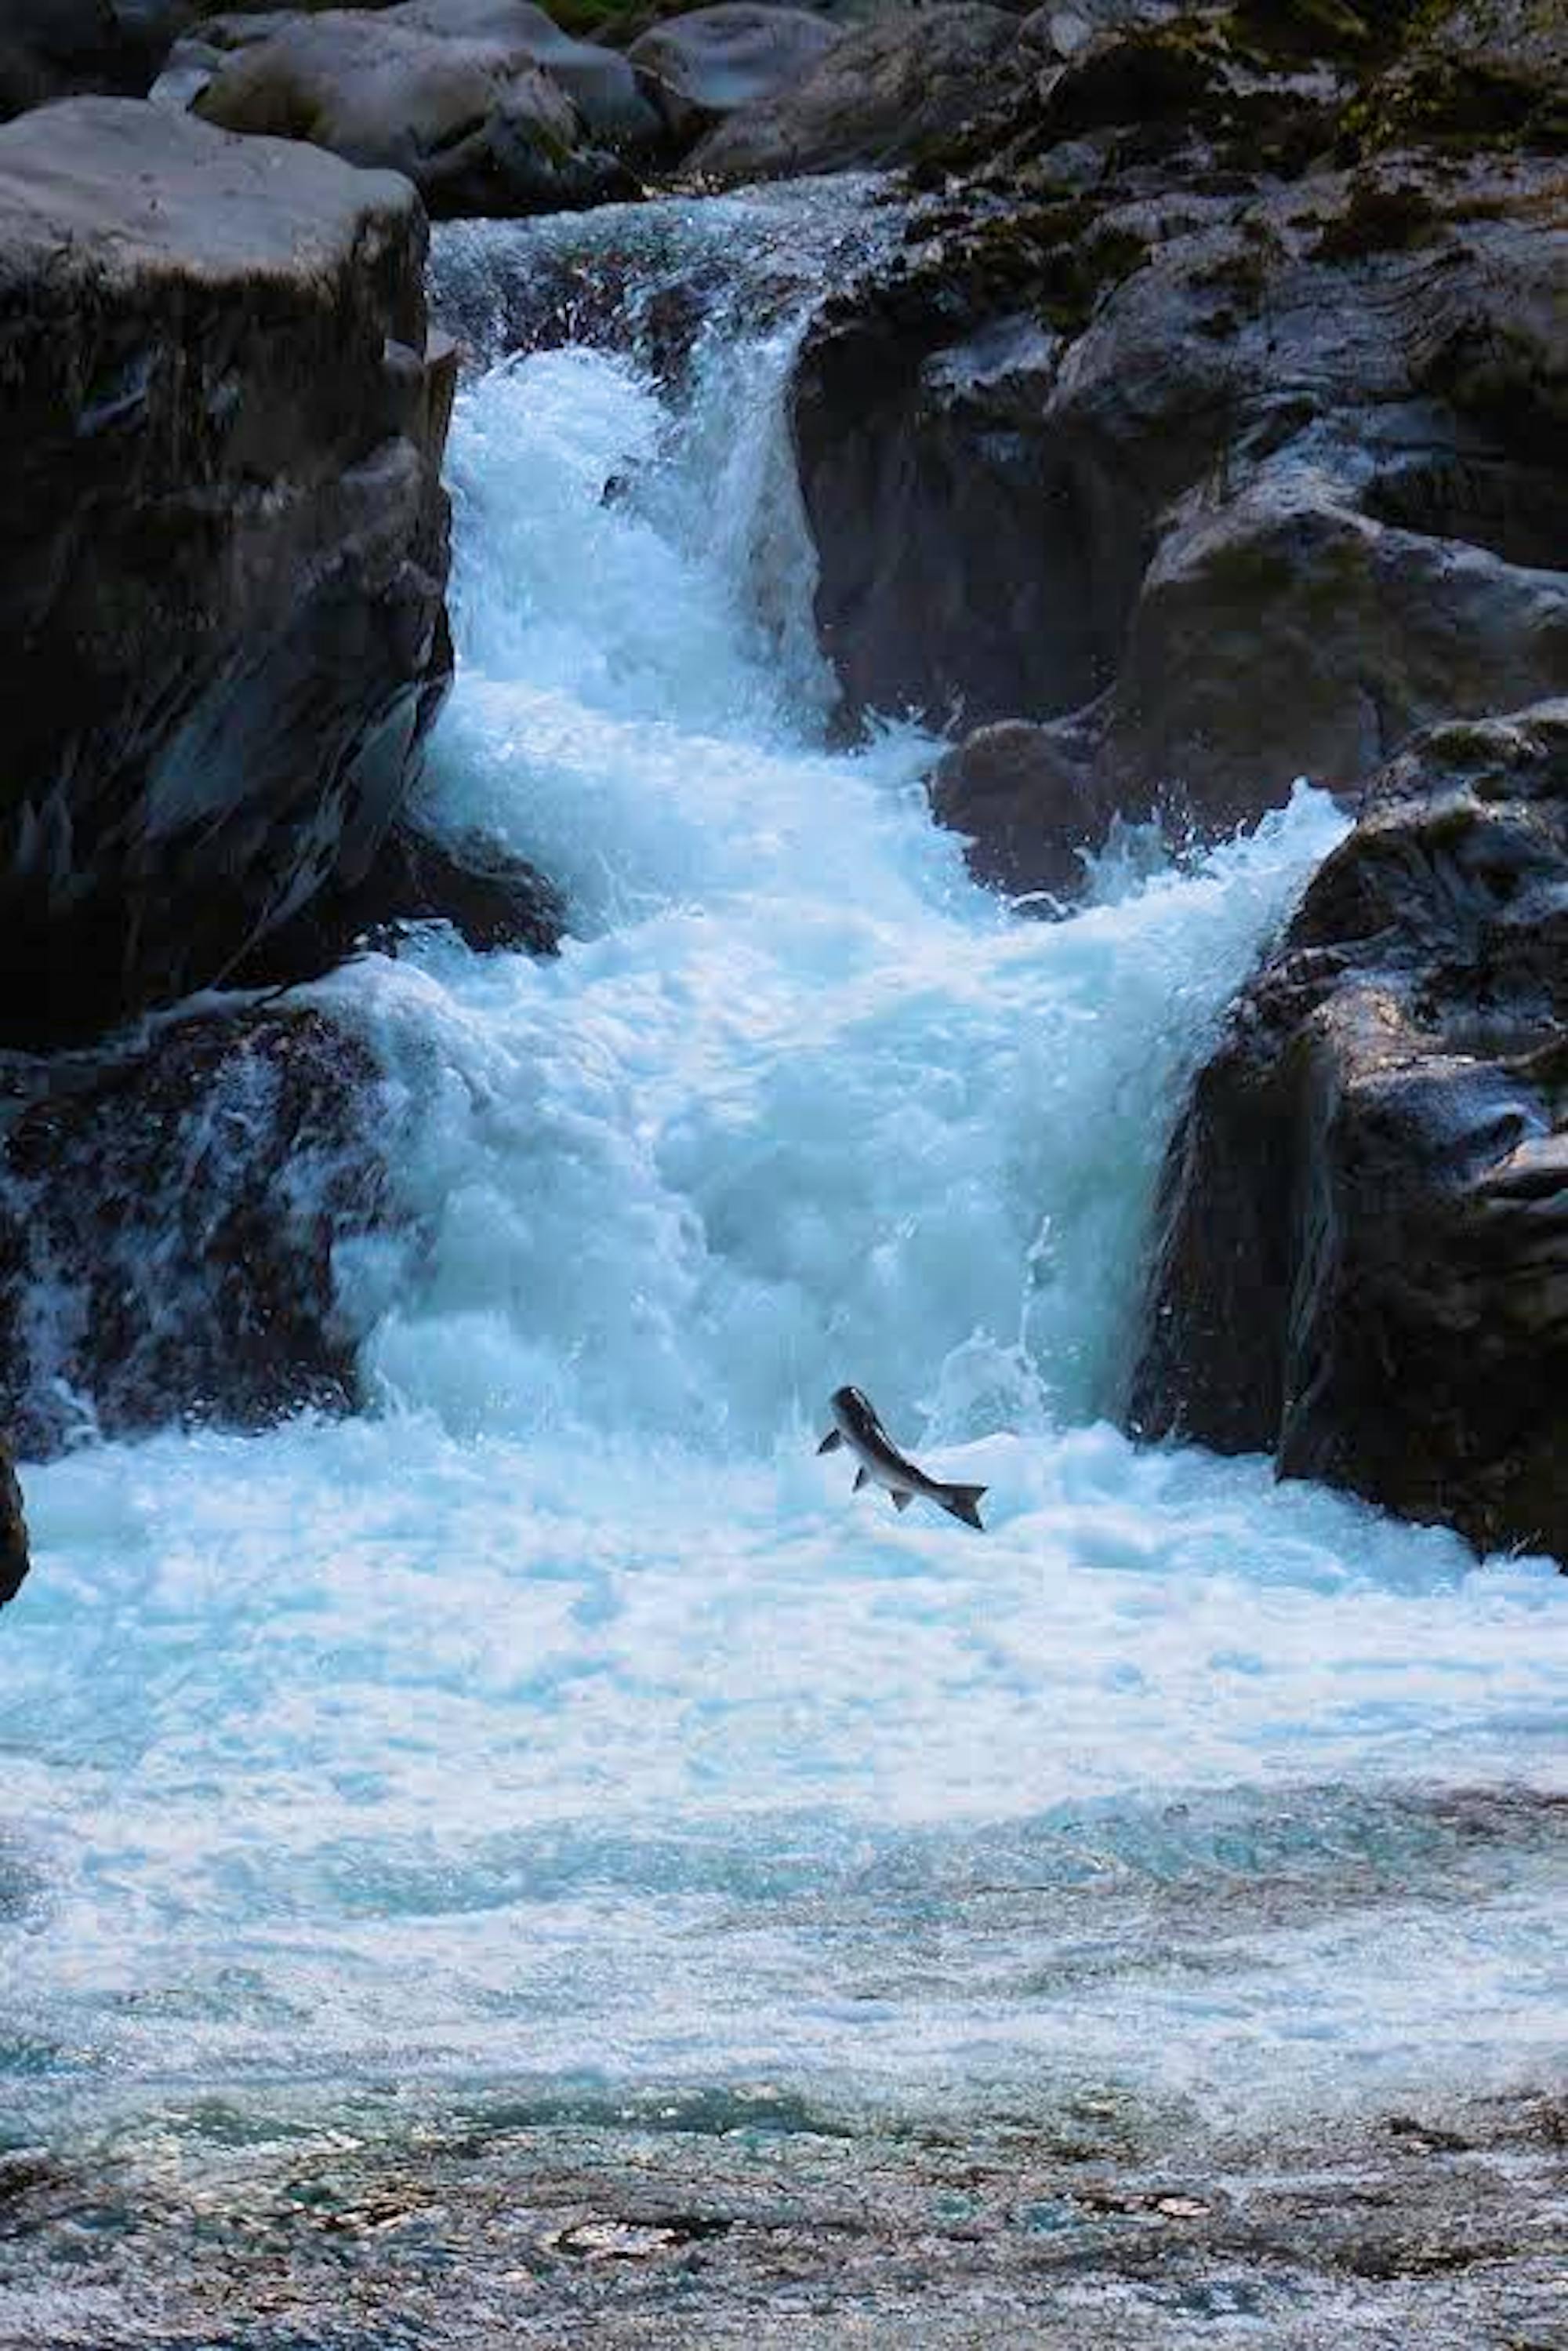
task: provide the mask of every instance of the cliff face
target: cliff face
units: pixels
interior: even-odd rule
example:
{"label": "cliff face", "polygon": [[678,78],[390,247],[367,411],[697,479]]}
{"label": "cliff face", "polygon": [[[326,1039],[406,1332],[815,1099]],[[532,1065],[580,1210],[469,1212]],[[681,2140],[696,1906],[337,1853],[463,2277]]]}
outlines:
{"label": "cliff face", "polygon": [[451,363],[426,347],[423,214],[411,187],[391,175],[360,173],[312,148],[235,138],[141,103],[83,98],[26,115],[0,132],[0,633],[10,655],[10,705],[0,783],[0,1040],[33,1045],[83,1033],[214,980],[331,881],[353,882],[368,866],[406,793],[451,666],[444,611],[448,517],[438,473],[451,392]]}

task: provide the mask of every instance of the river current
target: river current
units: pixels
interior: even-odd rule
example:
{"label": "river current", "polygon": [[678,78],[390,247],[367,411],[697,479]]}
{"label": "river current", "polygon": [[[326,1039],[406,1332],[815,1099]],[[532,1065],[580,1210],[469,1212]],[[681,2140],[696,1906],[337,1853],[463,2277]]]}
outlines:
{"label": "river current", "polygon": [[[366,1030],[389,1071],[388,1163],[422,1238],[339,1267],[375,1406],[246,1438],[201,1431],[78,1449],[26,1475],[37,1572],[0,1629],[5,1822],[0,1851],[0,2136],[11,2148],[260,2130],[301,2107],[362,2135],[447,2097],[561,2112],[959,2116],[1113,2096],[1168,2112],[1322,2113],[1425,2090],[1529,2085],[1563,2061],[1561,1854],[1534,1802],[1565,1785],[1568,1588],[1543,1561],[1491,1559],[1249,1461],[1134,1445],[1117,1432],[1159,1165],[1187,1077],[1342,820],[1306,787],[1252,838],[1175,863],[1131,836],[1103,859],[1083,910],[1050,923],[980,892],[924,807],[929,741],[891,721],[860,749],[834,748],[782,400],[810,289],[880,234],[873,190],[846,187],[441,233],[434,301],[470,346],[451,446],[460,674],[423,789],[429,822],[499,837],[563,885],[570,929],[559,959],[473,955],[439,929],[314,991]],[[867,1491],[816,1448],[831,1388],[853,1380],[929,1467],[988,1489],[984,1536]],[[706,324],[670,326],[695,285]]]}

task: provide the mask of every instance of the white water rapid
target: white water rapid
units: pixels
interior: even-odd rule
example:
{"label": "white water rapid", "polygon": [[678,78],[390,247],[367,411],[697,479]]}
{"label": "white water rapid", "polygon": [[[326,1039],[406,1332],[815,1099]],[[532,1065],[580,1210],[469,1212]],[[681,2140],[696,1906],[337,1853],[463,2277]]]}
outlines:
{"label": "white water rapid", "polygon": [[[376,1406],[358,1418],[84,1447],[26,1476],[37,1571],[0,1628],[5,1823],[0,1853],[0,2133],[15,2147],[136,2126],[201,2138],[308,2101],[362,2132],[409,2100],[493,2095],[571,2108],[967,2112],[1089,2094],[1252,2113],[1532,2080],[1562,2053],[1560,1869],[1539,1793],[1563,1785],[1568,1587],[1542,1561],[1492,1560],[1249,1462],[1134,1446],[1115,1431],[1157,1169],[1183,1088],[1229,998],[1339,828],[1314,794],[1193,871],[1108,862],[1087,910],[1054,925],[1014,914],[975,887],[923,808],[928,745],[895,726],[861,752],[831,749],[780,400],[808,287],[876,228],[870,194],[852,187],[443,234],[437,304],[479,341],[531,302],[588,338],[472,372],[452,440],[460,679],[431,764],[430,820],[497,834],[565,887],[571,933],[558,960],[470,954],[444,931],[325,983],[393,1072],[388,1155],[422,1239],[340,1268]],[[851,1489],[842,1457],[816,1457],[829,1391],[848,1379],[935,1468],[989,1488],[985,1536]],[[695,285],[710,313],[689,365],[647,372],[668,301]]]}

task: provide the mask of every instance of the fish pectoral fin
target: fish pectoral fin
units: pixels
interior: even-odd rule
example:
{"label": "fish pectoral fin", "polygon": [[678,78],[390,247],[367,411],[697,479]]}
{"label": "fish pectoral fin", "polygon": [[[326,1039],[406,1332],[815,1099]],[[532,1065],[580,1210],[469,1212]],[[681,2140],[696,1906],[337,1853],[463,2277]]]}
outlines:
{"label": "fish pectoral fin", "polygon": [[817,1449],[819,1455],[828,1454],[839,1448],[843,1441],[841,1432],[835,1427],[830,1430],[821,1442]]}
{"label": "fish pectoral fin", "polygon": [[902,1512],[907,1509],[912,1499],[909,1492],[903,1490],[894,1490],[892,1497],[895,1510]]}
{"label": "fish pectoral fin", "polygon": [[858,1468],[854,1482],[854,1490],[858,1491],[871,1482],[871,1472],[862,1465]]}

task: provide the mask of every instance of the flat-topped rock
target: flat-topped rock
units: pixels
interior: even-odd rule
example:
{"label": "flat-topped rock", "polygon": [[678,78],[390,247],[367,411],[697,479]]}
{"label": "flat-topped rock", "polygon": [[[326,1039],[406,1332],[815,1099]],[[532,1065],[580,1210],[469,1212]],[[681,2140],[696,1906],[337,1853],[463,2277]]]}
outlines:
{"label": "flat-topped rock", "polygon": [[423,212],[406,181],[358,172],[308,146],[241,141],[143,102],[81,98],[25,116],[0,131],[0,420],[8,458],[0,487],[0,631],[12,660],[5,765],[0,779],[0,1035],[25,1043],[81,1032],[212,980],[325,884],[365,871],[417,770],[420,742],[450,673],[444,609],[448,512],[438,475],[452,381],[450,358],[426,353]]}

